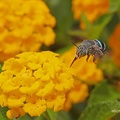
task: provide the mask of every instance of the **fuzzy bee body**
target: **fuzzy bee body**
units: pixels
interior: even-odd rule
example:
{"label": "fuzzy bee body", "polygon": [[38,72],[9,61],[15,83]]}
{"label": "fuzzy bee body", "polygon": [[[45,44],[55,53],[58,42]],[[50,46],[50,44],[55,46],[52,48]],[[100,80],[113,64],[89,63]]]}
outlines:
{"label": "fuzzy bee body", "polygon": [[105,43],[102,42],[96,39],[94,40],[84,40],[78,47],[76,44],[77,48],[77,49],[75,57],[70,66],[72,66],[72,65],[77,58],[80,58],[86,55],[87,55],[87,58],[86,60],[87,62],[90,56],[91,55],[95,56],[93,57],[93,61],[94,63],[96,59],[101,57],[105,54],[106,50],[106,46]]}

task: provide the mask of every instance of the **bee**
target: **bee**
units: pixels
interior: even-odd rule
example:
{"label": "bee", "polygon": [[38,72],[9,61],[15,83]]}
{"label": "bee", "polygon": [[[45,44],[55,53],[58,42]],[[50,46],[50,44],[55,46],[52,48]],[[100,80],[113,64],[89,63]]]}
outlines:
{"label": "bee", "polygon": [[88,60],[91,54],[93,57],[93,62],[97,61],[95,60],[100,58],[105,54],[106,50],[106,46],[105,43],[104,43],[99,40],[95,39],[96,40],[84,40],[78,47],[77,45],[73,43],[77,48],[75,57],[72,62],[70,66],[71,67],[74,62],[79,58],[83,57],[83,56],[87,55],[86,61],[88,61]]}

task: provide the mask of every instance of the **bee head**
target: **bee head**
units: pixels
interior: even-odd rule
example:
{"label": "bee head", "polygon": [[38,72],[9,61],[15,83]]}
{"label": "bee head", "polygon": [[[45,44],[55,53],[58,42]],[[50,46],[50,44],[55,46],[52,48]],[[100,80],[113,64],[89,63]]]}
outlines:
{"label": "bee head", "polygon": [[95,42],[97,42],[98,45],[103,53],[107,52],[106,51],[106,47],[105,43],[104,43],[101,41],[96,39]]}

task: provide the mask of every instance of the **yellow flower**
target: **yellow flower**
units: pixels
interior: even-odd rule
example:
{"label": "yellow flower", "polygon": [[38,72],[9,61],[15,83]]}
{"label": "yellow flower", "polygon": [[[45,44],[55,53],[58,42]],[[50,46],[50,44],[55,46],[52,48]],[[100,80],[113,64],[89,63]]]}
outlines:
{"label": "yellow flower", "polygon": [[27,97],[23,96],[19,99],[18,98],[14,99],[16,98],[12,99],[14,98],[8,98],[7,103],[8,101],[8,105],[11,109],[12,108],[18,107],[18,108],[24,105],[23,101],[24,102],[26,98]]}
{"label": "yellow flower", "polygon": [[74,80],[73,75],[75,75],[74,71],[73,69],[66,66],[58,57],[59,55],[55,53],[49,51],[46,51],[42,52],[38,52],[40,53],[34,52],[24,52],[18,55],[17,55],[13,58],[11,58],[4,62],[4,64],[2,68],[3,72],[1,72],[0,77],[0,104],[2,107],[6,106],[10,109],[7,113],[8,118],[16,118],[23,115],[27,113],[31,116],[39,116],[48,109],[54,109],[55,112],[64,109],[65,102],[67,94],[73,87],[74,85]]}
{"label": "yellow flower", "polygon": [[85,28],[85,24],[83,22],[81,18],[81,15],[84,13],[89,21],[92,23],[93,22],[101,15],[106,14],[104,13],[108,13],[109,9],[109,5],[110,7],[109,2],[111,1],[107,0],[83,0],[85,1],[77,0],[72,0],[72,9],[74,14],[74,18],[77,20],[80,20],[81,22],[81,27],[84,28]]}
{"label": "yellow flower", "polygon": [[[75,72],[79,78],[80,80],[84,81],[89,84],[95,84],[101,81],[102,79],[103,81],[103,75],[102,71],[98,68],[97,67],[97,66],[94,62],[93,64],[93,60],[91,56],[89,60],[87,63],[86,58],[88,56],[83,57],[81,58],[76,60],[72,66],[73,69],[74,67]],[[76,50],[76,48],[74,47],[72,48],[61,56],[61,58],[63,61],[64,62],[65,62],[69,67],[71,63],[75,56]]]}
{"label": "yellow flower", "polygon": [[118,24],[115,28],[109,39],[109,42],[108,43],[112,50],[112,55],[115,62],[120,66],[120,49],[119,51],[120,45],[120,33],[119,35],[120,28],[120,24]]}
{"label": "yellow flower", "polygon": [[13,108],[15,109],[8,110],[7,113],[6,113],[9,119],[15,118],[19,118],[21,116],[25,115],[25,113],[23,109],[24,108]]}
{"label": "yellow flower", "polygon": [[48,46],[54,43],[55,38],[55,34],[53,30],[54,25],[55,27],[56,22],[55,18],[51,15],[50,11],[46,5],[42,0],[19,0],[21,1],[15,0],[1,0],[0,5],[0,61],[2,61],[14,56],[15,55],[22,52],[27,51],[38,51],[40,47],[44,44],[47,46]]}
{"label": "yellow flower", "polygon": [[26,103],[23,108],[25,112],[30,114],[30,116],[41,116],[39,115],[46,111],[46,101],[44,100],[39,100],[34,103]]}
{"label": "yellow flower", "polygon": [[74,88],[73,88],[68,92],[67,97],[64,108],[64,110],[70,110],[71,106],[72,108],[72,103],[77,103],[82,102],[87,98],[89,94],[88,93],[88,88],[87,84],[83,83],[82,84],[79,80],[75,80],[74,83]]}

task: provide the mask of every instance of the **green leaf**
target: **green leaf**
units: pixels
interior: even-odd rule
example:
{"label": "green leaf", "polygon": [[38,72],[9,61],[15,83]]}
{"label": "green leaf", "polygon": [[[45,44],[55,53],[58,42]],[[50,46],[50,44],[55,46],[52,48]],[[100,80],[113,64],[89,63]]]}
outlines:
{"label": "green leaf", "polygon": [[104,82],[101,83],[97,85],[96,86],[91,93],[91,95],[88,101],[88,104],[84,111],[81,115],[78,120],[107,120],[117,114],[117,112],[112,111],[115,110],[120,110],[120,102],[116,100],[120,97],[120,93],[114,89],[114,88],[107,84],[108,83],[104,81]]}
{"label": "green leaf", "polygon": [[7,110],[8,112],[8,108],[6,107],[2,108],[1,106],[0,109],[0,120],[8,120],[8,119],[6,115]]}
{"label": "green leaf", "polygon": [[120,0],[115,1],[117,0],[110,0],[110,12],[116,12],[120,7]]}
{"label": "green leaf", "polygon": [[87,25],[87,27],[84,31],[80,30],[75,31],[75,30],[69,33],[72,34],[70,35],[86,37],[90,39],[94,39],[99,38],[99,37],[106,26],[110,21],[112,19],[113,15],[114,14],[108,14],[101,16],[95,23],[90,25],[91,24]]}
{"label": "green leaf", "polygon": [[27,114],[26,114],[23,116],[18,118],[17,120],[32,120],[32,118]]}
{"label": "green leaf", "polygon": [[117,115],[112,118],[112,120],[120,120],[120,110],[119,113]]}
{"label": "green leaf", "polygon": [[91,23],[90,22],[84,13],[82,13],[81,18],[84,22],[84,24],[85,24],[87,28],[91,27]]}
{"label": "green leaf", "polygon": [[70,120],[70,116],[69,116],[68,112],[63,111],[59,111],[57,115],[57,120]]}
{"label": "green leaf", "polygon": [[86,109],[82,114],[80,118],[77,120],[107,120],[116,114],[118,113],[114,112],[112,111],[114,110],[120,110],[120,102],[116,101],[118,100],[112,100],[114,101],[111,100],[109,101],[107,101],[95,104],[89,105]]}
{"label": "green leaf", "polygon": [[100,37],[98,36],[100,36],[102,31],[104,30],[105,26],[109,23],[113,16],[113,14],[107,14],[103,15],[91,26],[92,27],[87,30],[88,31],[88,35],[90,39],[95,39]]}
{"label": "green leaf", "polygon": [[2,71],[2,64],[0,62],[0,74]]}
{"label": "green leaf", "polygon": [[46,120],[44,116],[42,115],[44,114],[40,115],[40,117],[34,117],[33,120]]}
{"label": "green leaf", "polygon": [[47,111],[47,115],[49,119],[50,120],[57,120],[57,112],[55,112],[51,109],[48,109]]}
{"label": "green leaf", "polygon": [[96,86],[93,90],[89,99],[89,104],[94,104],[102,102],[111,100],[115,100],[119,98],[120,96],[120,94],[117,90],[116,92],[116,88],[115,90],[112,86],[108,85],[106,81],[105,81],[101,83]]}
{"label": "green leaf", "polygon": [[56,51],[54,52],[61,54],[65,53],[66,51],[70,50],[73,44],[71,42],[71,45],[69,45]]}

